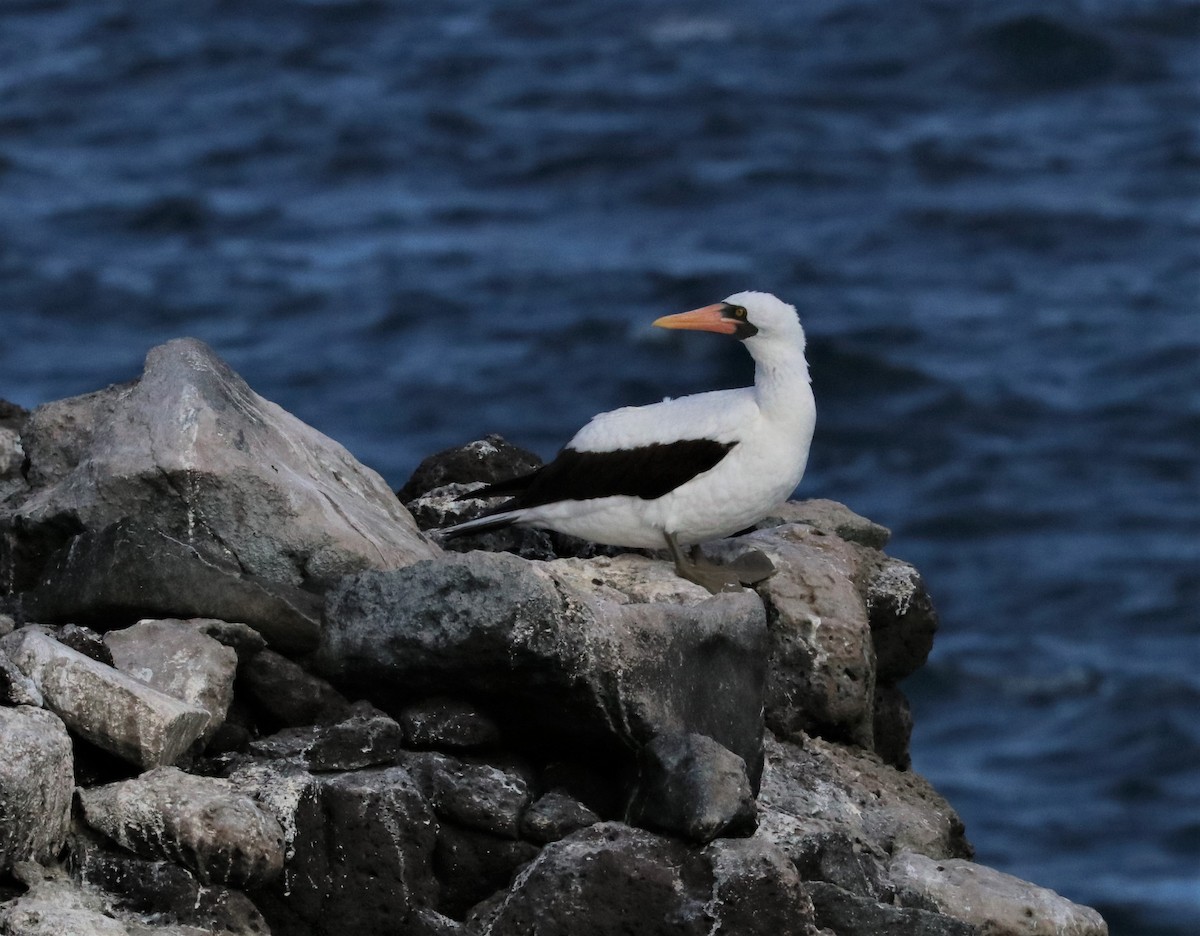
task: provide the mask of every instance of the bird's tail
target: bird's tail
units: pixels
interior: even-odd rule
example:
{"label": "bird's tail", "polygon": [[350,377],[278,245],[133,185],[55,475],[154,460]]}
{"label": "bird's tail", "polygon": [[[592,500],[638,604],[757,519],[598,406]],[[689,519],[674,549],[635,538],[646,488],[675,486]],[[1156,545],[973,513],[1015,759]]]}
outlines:
{"label": "bird's tail", "polygon": [[447,540],[470,534],[484,533],[510,526],[519,519],[521,511],[513,510],[483,516],[434,531],[433,535],[438,539]]}

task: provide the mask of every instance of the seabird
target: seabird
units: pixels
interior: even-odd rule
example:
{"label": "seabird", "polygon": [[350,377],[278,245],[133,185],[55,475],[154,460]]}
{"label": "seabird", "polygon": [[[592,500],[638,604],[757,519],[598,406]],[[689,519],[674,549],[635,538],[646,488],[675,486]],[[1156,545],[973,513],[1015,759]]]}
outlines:
{"label": "seabird", "polygon": [[[514,525],[549,529],[610,546],[669,549],[678,574],[715,592],[763,580],[775,571],[769,560],[757,550],[730,564],[717,565],[701,557],[694,546],[747,529],[790,496],[804,473],[815,424],[815,407],[805,352],[805,336],[794,307],[765,292],[745,291],[706,307],[656,319],[655,327],[716,332],[741,340],[755,362],[754,387],[706,392],[643,406],[625,407],[595,416],[544,466],[520,477],[493,483],[468,495],[483,498],[507,495],[512,498],[478,518],[442,529],[438,535],[448,538]],[[685,557],[682,546],[694,547]]]}

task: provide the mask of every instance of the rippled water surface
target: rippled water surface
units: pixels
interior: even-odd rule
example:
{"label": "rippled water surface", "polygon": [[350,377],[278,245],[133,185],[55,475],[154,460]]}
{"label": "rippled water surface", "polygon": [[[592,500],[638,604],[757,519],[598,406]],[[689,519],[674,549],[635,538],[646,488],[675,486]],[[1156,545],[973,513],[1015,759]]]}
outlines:
{"label": "rippled water surface", "polygon": [[838,498],[896,531],[891,550],[923,569],[944,619],[931,664],[906,685],[916,706],[915,763],[961,811],[981,860],[1100,908],[1117,934],[1200,933],[1200,456],[1200,5],[1172,0],[1049,2],[576,2],[322,2],[146,4],[113,0],[15,0],[0,6],[0,396],[28,406],[134,377],[149,346],[186,333],[207,339],[257,390],[344,443],[397,487],[424,454],[495,430],[548,456],[594,411],[748,380],[742,351],[711,335],[653,333],[648,321],[747,288],[770,289],[798,305],[806,326],[821,419],[803,495]]}

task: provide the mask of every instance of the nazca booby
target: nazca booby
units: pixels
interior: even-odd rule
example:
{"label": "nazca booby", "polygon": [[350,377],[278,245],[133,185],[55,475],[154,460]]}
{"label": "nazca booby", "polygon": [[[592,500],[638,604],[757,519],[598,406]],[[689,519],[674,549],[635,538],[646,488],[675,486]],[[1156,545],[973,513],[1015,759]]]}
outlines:
{"label": "nazca booby", "polygon": [[745,291],[706,307],[657,319],[653,324],[662,328],[705,330],[741,339],[756,364],[754,387],[706,392],[642,406],[625,407],[595,416],[545,465],[526,475],[492,484],[466,495],[474,498],[510,495],[511,499],[478,518],[440,530],[443,539],[513,525],[543,528],[614,546],[669,549],[679,575],[714,592],[767,578],[775,569],[764,555],[754,551],[733,563],[718,565],[705,560],[694,548],[688,558],[679,548],[734,534],[754,524],[792,493],[804,473],[815,423],[815,407],[805,355],[805,336],[794,307],[765,292]]}

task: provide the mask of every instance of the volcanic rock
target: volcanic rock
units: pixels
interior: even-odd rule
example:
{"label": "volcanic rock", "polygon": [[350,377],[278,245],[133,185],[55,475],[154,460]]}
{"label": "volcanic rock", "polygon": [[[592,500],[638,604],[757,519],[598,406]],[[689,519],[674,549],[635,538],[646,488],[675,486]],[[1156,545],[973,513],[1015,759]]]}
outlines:
{"label": "volcanic rock", "polygon": [[119,909],[143,915],[157,921],[192,926],[216,936],[261,936],[270,929],[261,914],[243,892],[220,885],[204,885],[189,871],[173,862],[143,858],[125,850],[108,846],[105,839],[82,827],[72,837],[72,871],[82,884],[95,886],[112,895]]}
{"label": "volcanic rock", "polygon": [[[655,935],[952,936],[1041,931],[1048,924],[1082,936],[1104,933],[1100,918],[1043,890],[973,864],[961,822],[943,798],[907,768],[910,710],[899,683],[924,663],[938,625],[918,570],[882,552],[888,531],[831,500],[782,504],[752,532],[702,546],[715,560],[761,549],[778,571],[756,588],[713,596],[679,576],[664,558],[521,529],[450,541],[450,554],[424,538],[381,480],[338,446],[256,395],[202,344],[184,339],[152,350],[141,380],[19,413],[0,412],[0,735],[0,934],[19,934],[361,936]],[[430,458],[402,493],[423,526],[467,518],[496,502],[467,493],[535,466],[536,458],[493,438]],[[192,744],[214,717],[225,721],[201,751]]]}
{"label": "volcanic rock", "polygon": [[324,679],[314,675],[288,658],[270,649],[265,649],[248,660],[239,670],[238,686],[261,714],[265,724],[271,728],[296,727],[339,721],[348,716],[351,703]]}
{"label": "volcanic rock", "polygon": [[514,936],[535,932],[542,936],[608,936],[619,933],[636,933],[640,936],[687,936],[723,932],[747,936],[767,936],[806,932],[813,917],[798,877],[784,856],[766,842],[717,843],[700,852],[676,841],[615,823],[601,823],[548,846],[518,877],[505,895],[478,908],[467,922],[493,936]]}
{"label": "volcanic rock", "polygon": [[211,719],[208,711],[170,696],[61,644],[37,628],[25,626],[0,640],[0,647],[34,683],[44,699],[46,707],[57,714],[72,732],[142,768],[173,763],[194,743]]}
{"label": "volcanic rock", "polygon": [[[258,395],[204,344],[194,339],[178,339],[150,350],[142,377],[132,384],[39,407],[30,418],[22,439],[33,491],[1,524],[10,539],[15,589],[24,590],[41,579],[51,543],[66,547],[74,536],[131,521],[179,542],[198,564],[234,569],[248,579],[320,591],[343,575],[369,568],[398,568],[437,555],[379,476],[356,461],[343,447]],[[229,609],[175,608],[156,605],[148,610],[163,616],[208,616],[257,623],[251,615],[227,614]],[[194,603],[198,597],[183,588],[175,597]],[[153,550],[141,557],[151,567],[158,558]]]}
{"label": "volcanic rock", "polygon": [[201,743],[211,738],[224,721],[233,699],[237,657],[235,651],[184,622],[176,620],[142,620],[129,627],[107,633],[103,641],[112,655],[113,665],[119,670],[167,694],[206,710],[210,717],[200,736]]}
{"label": "volcanic rock", "polygon": [[890,868],[891,880],[896,889],[896,901],[904,906],[929,907],[977,928],[979,932],[997,936],[1107,936],[1107,926],[1095,910],[1075,904],[1051,890],[1039,887],[1005,873],[961,859],[937,859],[911,852],[901,852],[893,858]]}
{"label": "volcanic rock", "polygon": [[0,708],[0,807],[0,874],[6,873],[17,863],[30,860],[46,861],[56,856],[64,842],[70,821],[73,775],[71,742],[62,721],[52,713],[27,706]]}
{"label": "volcanic rock", "polygon": [[886,765],[877,755],[845,747],[812,737],[805,737],[801,746],[768,738],[766,766],[759,798],[759,836],[772,841],[799,862],[809,860],[831,828],[838,828],[877,855],[889,855],[898,850],[910,850],[935,858],[970,857],[972,849],[963,836],[963,824],[949,804],[921,776]]}
{"label": "volcanic rock", "polygon": [[21,596],[21,605],[28,618],[43,621],[77,619],[108,627],[132,622],[147,616],[224,619],[246,621],[281,651],[298,653],[311,650],[317,641],[322,601],[318,595],[295,586],[245,574],[230,560],[209,555],[168,532],[129,518],[96,530],[81,531],[55,550],[44,555],[39,581]]}
{"label": "volcanic rock", "polygon": [[0,905],[0,931],[7,936],[136,936],[212,936],[213,930],[206,926],[202,928],[181,924],[167,924],[116,908],[111,896],[100,889],[73,881],[60,869],[27,863],[18,867],[17,876],[28,889],[8,905]]}
{"label": "volcanic rock", "polygon": [[229,779],[275,815],[285,830],[286,861],[283,874],[275,883],[252,894],[269,922],[274,936],[333,936],[345,933],[405,933],[414,936],[441,936],[453,927],[436,909],[437,883],[432,872],[438,825],[432,810],[408,772],[400,766],[314,776],[296,764],[266,762],[239,767]]}
{"label": "volcanic rock", "polygon": [[193,871],[201,882],[243,887],[263,885],[279,875],[284,859],[284,833],[276,819],[246,796],[237,792],[227,780],[190,775],[172,767],[159,767],[133,779],[78,791],[83,817],[88,824],[125,848],[150,859],[169,859]]}
{"label": "volcanic rock", "polygon": [[404,729],[406,743],[413,748],[461,749],[465,750],[494,746],[501,741],[501,733],[496,723],[477,706],[463,700],[446,697],[431,697],[404,708],[400,714],[400,721]]}
{"label": "volcanic rock", "polygon": [[695,842],[706,843],[720,836],[743,836],[752,834],[756,824],[755,801],[742,759],[706,736],[696,734],[682,735],[670,734],[657,737],[643,748],[639,762],[638,791],[629,811],[631,821],[644,827],[676,834]]}
{"label": "volcanic rock", "polygon": [[584,593],[554,574],[554,564],[543,565],[502,554],[468,553],[391,572],[368,572],[349,577],[330,593],[316,666],[340,686],[356,686],[385,711],[401,711],[415,699],[471,687],[473,696],[490,707],[501,726],[520,726],[522,735],[537,734],[543,747],[601,758],[629,755],[656,735],[670,731],[706,733],[744,759],[754,780],[761,761],[761,706],[766,632],[761,602],[750,592],[712,596],[688,605],[664,602],[620,604],[597,590]]}
{"label": "volcanic rock", "polygon": [[360,703],[350,708],[347,718],[333,724],[290,728],[285,729],[272,736],[254,741],[249,745],[251,754],[263,758],[295,760],[313,771],[342,771],[394,763],[402,751],[403,733],[399,723],[366,703]]}

